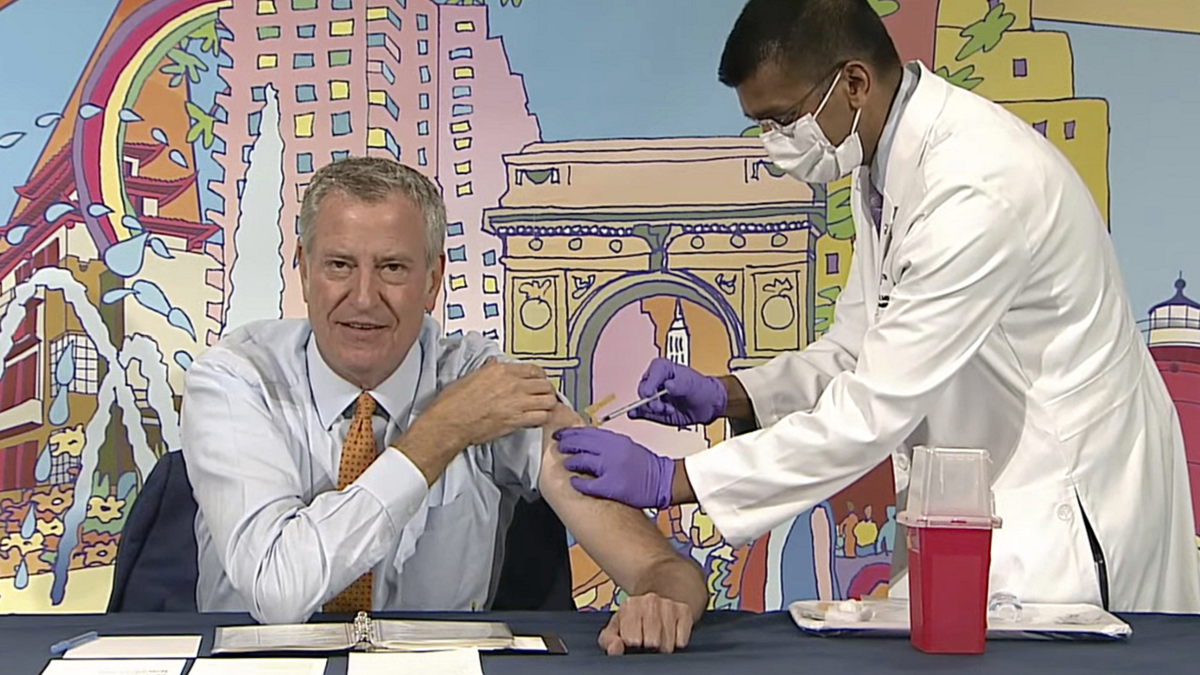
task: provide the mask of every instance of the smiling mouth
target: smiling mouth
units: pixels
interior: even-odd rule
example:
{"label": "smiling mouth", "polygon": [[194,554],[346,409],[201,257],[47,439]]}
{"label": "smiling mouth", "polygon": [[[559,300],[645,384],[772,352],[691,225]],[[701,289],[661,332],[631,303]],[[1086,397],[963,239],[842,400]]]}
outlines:
{"label": "smiling mouth", "polygon": [[366,332],[381,330],[386,327],[381,325],[369,323],[351,322],[339,322],[339,325],[349,328],[352,330]]}

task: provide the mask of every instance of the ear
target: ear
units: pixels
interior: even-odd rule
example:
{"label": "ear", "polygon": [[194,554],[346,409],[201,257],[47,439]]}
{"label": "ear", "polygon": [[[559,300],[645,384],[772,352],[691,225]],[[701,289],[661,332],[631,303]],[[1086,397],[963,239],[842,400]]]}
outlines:
{"label": "ear", "polygon": [[426,304],[425,308],[427,312],[433,312],[436,306],[438,294],[441,289],[445,266],[445,254],[441,254],[435,264],[430,266],[428,284],[426,291]]}
{"label": "ear", "polygon": [[858,60],[852,60],[845,67],[843,77],[846,81],[849,93],[849,99],[853,109],[860,110],[866,106],[872,87],[875,83],[873,71],[866,63]]}
{"label": "ear", "polygon": [[306,303],[308,302],[309,274],[307,260],[303,246],[298,240],[297,242],[297,261],[302,291],[303,298]]}

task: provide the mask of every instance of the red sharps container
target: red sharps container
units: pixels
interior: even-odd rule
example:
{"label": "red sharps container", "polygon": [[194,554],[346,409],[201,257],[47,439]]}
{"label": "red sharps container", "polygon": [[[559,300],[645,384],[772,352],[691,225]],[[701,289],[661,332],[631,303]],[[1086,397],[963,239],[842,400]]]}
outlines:
{"label": "red sharps container", "polygon": [[916,447],[911,468],[907,508],[896,519],[907,528],[907,537],[911,644],[921,652],[947,654],[979,654],[984,652],[987,627],[987,604],[992,530],[1002,523],[993,513],[993,500],[990,486],[988,452],[980,449]]}

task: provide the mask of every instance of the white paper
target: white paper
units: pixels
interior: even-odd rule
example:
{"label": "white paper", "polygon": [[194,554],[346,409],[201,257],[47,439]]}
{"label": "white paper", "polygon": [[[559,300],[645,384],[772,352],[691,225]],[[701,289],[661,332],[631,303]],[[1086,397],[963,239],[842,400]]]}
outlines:
{"label": "white paper", "polygon": [[52,660],[43,671],[41,675],[181,675],[187,662],[183,660],[162,660],[123,659],[119,660],[80,660],[74,661]]}
{"label": "white paper", "polygon": [[513,649],[520,651],[539,651],[544,652],[549,650],[542,638],[537,636],[514,636]]}
{"label": "white paper", "polygon": [[195,658],[199,651],[201,635],[183,635],[181,636],[124,636],[102,637],[67,651],[63,656],[64,659],[155,659]]}
{"label": "white paper", "polygon": [[196,659],[188,675],[324,675],[327,659],[323,658],[222,658],[218,659]]}
{"label": "white paper", "polygon": [[456,649],[443,651],[390,653],[350,653],[347,675],[393,675],[411,673],[425,675],[483,675],[478,649]]}

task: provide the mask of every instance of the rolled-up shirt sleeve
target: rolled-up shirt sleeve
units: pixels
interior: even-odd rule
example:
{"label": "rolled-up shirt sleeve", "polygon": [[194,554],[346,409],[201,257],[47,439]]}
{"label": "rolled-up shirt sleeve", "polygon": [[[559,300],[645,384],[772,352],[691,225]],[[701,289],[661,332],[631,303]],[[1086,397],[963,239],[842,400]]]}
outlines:
{"label": "rolled-up shirt sleeve", "polygon": [[267,388],[250,365],[235,355],[214,351],[197,360],[187,372],[181,416],[184,452],[195,499],[230,583],[245,601],[255,619],[264,623],[302,622],[351,583],[394,551],[402,529],[416,512],[428,489],[424,476],[406,456],[394,449],[385,450],[355,482],[343,490],[328,490],[306,503],[299,453],[293,446],[305,438],[303,430],[287,429],[279,414],[268,405]]}

